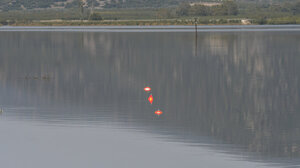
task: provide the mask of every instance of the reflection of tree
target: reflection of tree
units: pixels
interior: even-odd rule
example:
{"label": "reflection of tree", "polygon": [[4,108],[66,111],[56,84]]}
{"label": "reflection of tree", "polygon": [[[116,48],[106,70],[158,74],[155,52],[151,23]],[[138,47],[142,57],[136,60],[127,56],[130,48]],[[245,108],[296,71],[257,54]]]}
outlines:
{"label": "reflection of tree", "polygon": [[[26,33],[1,33],[0,46],[0,86],[6,90],[0,90],[7,97],[0,96],[0,101],[28,104],[64,104],[95,105],[103,103],[127,103],[129,99],[141,98],[140,92],[145,84],[150,84],[153,88],[153,95],[165,112],[164,121],[165,126],[173,126],[180,127],[194,135],[208,135],[227,143],[243,146],[248,150],[274,156],[300,156],[299,146],[299,103],[299,60],[296,55],[299,54],[299,36],[295,33],[243,33],[198,33],[198,55],[194,57],[194,33]],[[21,78],[33,73],[40,74],[48,73],[53,79],[48,81],[25,80]],[[131,110],[132,117],[140,115],[138,110]],[[138,108],[131,108],[145,110],[143,105],[137,104]],[[11,96],[13,92],[16,96]]]}

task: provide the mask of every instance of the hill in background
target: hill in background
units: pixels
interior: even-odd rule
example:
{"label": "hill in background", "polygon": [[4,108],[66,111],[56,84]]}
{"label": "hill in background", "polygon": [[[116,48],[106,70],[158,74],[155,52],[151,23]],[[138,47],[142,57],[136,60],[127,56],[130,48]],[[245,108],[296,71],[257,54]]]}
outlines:
{"label": "hill in background", "polygon": [[[162,7],[166,7],[175,6],[183,2],[193,3],[196,2],[222,2],[222,0],[193,0],[189,1],[185,0],[0,0],[0,11],[20,10],[41,9],[45,8],[60,9],[75,8],[81,6],[88,8],[92,7],[96,9],[111,8],[148,8],[155,7],[153,8]],[[283,3],[286,2],[294,2],[298,0],[236,0],[236,2],[258,3],[263,4]]]}
{"label": "hill in background", "polygon": [[46,25],[127,25],[190,25],[196,23],[208,25],[206,24],[300,24],[300,0],[193,0],[189,1],[185,0],[0,0],[0,25],[37,25],[41,26]]}

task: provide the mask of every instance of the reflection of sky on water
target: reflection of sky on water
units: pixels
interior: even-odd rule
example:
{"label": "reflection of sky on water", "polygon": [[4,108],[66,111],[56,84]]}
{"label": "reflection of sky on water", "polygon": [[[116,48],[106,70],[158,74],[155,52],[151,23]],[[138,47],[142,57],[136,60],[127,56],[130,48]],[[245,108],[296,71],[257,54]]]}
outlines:
{"label": "reflection of sky on water", "polygon": [[[175,166],[179,167],[188,161],[189,165],[197,167],[200,162],[205,166],[222,163],[232,167],[264,165],[266,163],[280,163],[279,166],[297,165],[299,161],[299,84],[299,39],[299,32],[266,32],[198,33],[197,55],[195,52],[194,33],[86,33],[72,32],[68,33],[54,32],[2,32],[0,42],[0,101],[5,111],[1,116],[3,127],[1,131],[9,143],[11,137],[18,138],[19,132],[30,131],[25,137],[29,139],[38,135],[47,137],[48,132],[56,142],[60,138],[66,138],[59,144],[63,145],[73,137],[68,135],[69,131],[77,132],[74,151],[92,151],[100,155],[106,152],[110,154],[118,152],[123,148],[130,147],[131,136],[137,136],[137,143],[144,144],[138,139],[148,135],[147,143],[162,143],[155,153],[132,150],[140,153],[139,161],[150,160],[144,154],[163,156],[156,161],[166,166],[171,163],[166,162],[183,157]],[[87,131],[87,137],[99,139],[100,135],[95,133],[96,128],[108,138],[124,140],[114,147],[114,143],[109,145],[112,151],[98,152],[96,143],[83,138],[80,134]],[[146,102],[146,95],[143,90],[144,85],[149,85],[153,88],[154,106],[162,109],[165,113],[159,118],[153,115],[153,109]],[[51,154],[56,152],[44,147],[50,141],[43,137],[39,142],[43,149]],[[156,152],[170,148],[174,149],[164,161],[163,153]],[[33,145],[25,138],[25,148],[13,147],[17,152]],[[92,145],[86,149],[77,148],[81,141]],[[111,129],[123,135],[114,137],[109,135]],[[49,80],[36,79],[46,74],[50,76]],[[5,131],[5,127],[14,130],[15,134]],[[72,151],[71,149],[60,146],[61,150]],[[54,136],[56,130],[62,131],[60,135]],[[87,155],[79,165],[88,161]],[[11,141],[10,147],[16,145],[16,141]],[[122,160],[121,154],[114,157]],[[102,144],[110,144],[104,140]],[[75,158],[82,154],[74,154]],[[138,157],[129,154],[128,157]],[[94,159],[95,164],[100,160]],[[106,162],[108,166],[114,164]],[[206,154],[206,157],[197,157]],[[37,155],[37,151],[31,153]],[[95,146],[95,151],[91,146]]]}
{"label": "reflection of sky on water", "polygon": [[[57,155],[51,160],[55,160],[61,165],[68,167],[80,167],[88,162],[91,167],[98,166],[117,167],[127,165],[124,167],[138,167],[150,161],[153,161],[142,167],[152,167],[158,164],[163,167],[181,167],[187,165],[191,167],[259,167],[296,167],[300,164],[298,159],[275,157],[267,157],[256,153],[246,152],[244,147],[225,143],[212,137],[192,134],[194,132],[186,132],[186,129],[181,126],[174,126],[166,124],[164,119],[160,120],[153,116],[151,123],[144,119],[131,119],[124,115],[120,114],[116,117],[111,116],[111,107],[101,107],[94,109],[89,109],[89,107],[69,108],[32,108],[24,107],[14,108],[6,107],[5,112],[1,117],[1,127],[0,131],[5,138],[2,139],[3,151],[7,148],[15,151],[10,155],[4,153],[4,163],[8,163],[8,160],[18,158],[18,162],[9,161],[8,167],[15,167],[21,164],[29,167],[36,166],[38,167],[44,164],[46,156]],[[34,163],[27,163],[33,158],[39,160]],[[90,155],[97,155],[100,159],[90,158]],[[46,152],[46,155],[39,156],[40,152]],[[127,108],[114,111],[120,113]],[[65,157],[65,161],[60,161],[59,157]],[[74,141],[66,147],[67,141]],[[55,164],[50,164],[45,167],[57,166]],[[86,139],[97,139],[97,142],[88,140]],[[27,154],[33,155],[29,157],[22,157]],[[124,157],[122,153],[125,153],[130,156]],[[118,163],[111,160],[113,159],[118,159]],[[77,157],[81,157],[77,161],[73,161]],[[29,152],[29,147],[34,149]],[[23,144],[26,147],[18,147]],[[41,148],[39,152],[35,148]],[[62,153],[70,153],[66,156]],[[32,138],[36,140],[31,143]],[[38,146],[35,144],[38,140]],[[86,147],[88,142],[90,146]],[[17,141],[11,139],[18,139]]]}
{"label": "reflection of sky on water", "polygon": [[[42,125],[33,125],[29,123],[17,122],[9,122],[5,121],[0,123],[0,132],[6,137],[2,138],[2,143],[11,144],[15,145],[1,145],[1,150],[6,151],[5,155],[1,155],[1,162],[7,167],[51,167],[55,166],[60,167],[125,167],[151,167],[155,166],[160,167],[197,167],[201,166],[216,167],[241,167],[252,167],[264,164],[235,160],[228,155],[212,151],[208,148],[193,147],[187,146],[179,142],[169,142],[159,140],[160,136],[154,137],[150,134],[115,128],[110,126],[96,127],[54,127]],[[19,133],[17,134],[10,134],[11,131]],[[8,127],[10,131],[6,131]]]}

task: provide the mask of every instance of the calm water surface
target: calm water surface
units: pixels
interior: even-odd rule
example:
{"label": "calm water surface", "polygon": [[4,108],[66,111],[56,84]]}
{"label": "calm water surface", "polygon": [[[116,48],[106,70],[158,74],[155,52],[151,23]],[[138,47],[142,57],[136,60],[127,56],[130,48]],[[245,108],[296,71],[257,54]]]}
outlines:
{"label": "calm water surface", "polygon": [[[174,30],[169,30],[157,31],[108,31],[69,31],[65,29],[53,31],[49,28],[43,31],[23,29],[0,30],[0,107],[3,111],[0,115],[0,167],[11,168],[47,168],[64,167],[69,168],[98,167],[113,168],[120,167],[137,168],[170,167],[174,168],[223,167],[233,168],[248,167],[300,167],[300,27],[286,27],[268,28],[261,27],[242,30],[237,27],[214,30],[206,29],[197,33],[197,37],[193,31]],[[147,102],[148,94],[143,91],[144,86],[151,86],[154,99],[153,106]],[[153,113],[159,108],[163,113],[159,118]]]}

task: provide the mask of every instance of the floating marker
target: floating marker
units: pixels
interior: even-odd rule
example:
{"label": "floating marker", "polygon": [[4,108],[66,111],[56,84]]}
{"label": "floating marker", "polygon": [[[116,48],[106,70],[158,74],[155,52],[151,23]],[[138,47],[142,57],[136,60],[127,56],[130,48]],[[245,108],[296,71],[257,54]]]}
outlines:
{"label": "floating marker", "polygon": [[152,94],[148,97],[148,101],[152,104],[153,102],[153,98]]}
{"label": "floating marker", "polygon": [[159,110],[158,110],[154,112],[156,113],[155,114],[158,116],[160,116],[163,112]]}
{"label": "floating marker", "polygon": [[151,89],[150,87],[146,87],[145,86],[144,91],[148,92],[152,90]]}

